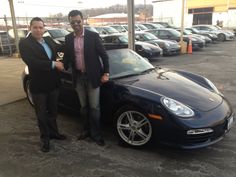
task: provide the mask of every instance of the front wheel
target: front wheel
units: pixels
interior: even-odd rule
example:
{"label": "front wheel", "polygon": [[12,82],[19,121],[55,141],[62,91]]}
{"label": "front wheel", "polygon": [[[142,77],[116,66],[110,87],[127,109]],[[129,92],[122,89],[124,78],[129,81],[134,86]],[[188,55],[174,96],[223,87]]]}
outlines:
{"label": "front wheel", "polygon": [[117,112],[115,118],[116,116],[116,129],[120,139],[125,143],[132,146],[139,147],[144,145],[148,143],[150,140],[152,136],[152,127],[150,122],[146,115],[145,115],[143,111],[141,111],[134,107],[130,106],[125,106],[118,110]]}
{"label": "front wheel", "polygon": [[29,102],[33,107],[34,105],[31,91],[30,90],[30,79],[27,79],[25,83],[26,95]]}
{"label": "front wheel", "polygon": [[223,34],[219,34],[218,37],[219,41],[223,41],[222,42],[226,40],[226,36]]}

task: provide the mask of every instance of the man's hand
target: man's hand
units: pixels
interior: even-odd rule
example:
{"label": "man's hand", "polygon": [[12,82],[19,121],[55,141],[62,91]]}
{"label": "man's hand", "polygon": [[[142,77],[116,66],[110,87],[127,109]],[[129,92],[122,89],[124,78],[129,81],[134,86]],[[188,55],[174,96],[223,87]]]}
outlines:
{"label": "man's hand", "polygon": [[101,79],[102,84],[103,83],[107,83],[105,82],[109,81],[109,73],[104,73]]}
{"label": "man's hand", "polygon": [[55,64],[55,68],[60,71],[63,71],[64,69],[64,64],[62,62],[58,61],[57,61],[53,64]]}

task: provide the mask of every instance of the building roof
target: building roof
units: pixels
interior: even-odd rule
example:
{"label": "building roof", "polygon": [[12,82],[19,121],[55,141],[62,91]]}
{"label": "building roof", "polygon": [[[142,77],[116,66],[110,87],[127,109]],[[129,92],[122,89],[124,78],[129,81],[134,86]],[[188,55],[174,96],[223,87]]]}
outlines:
{"label": "building roof", "polygon": [[[98,16],[90,17],[91,18],[126,18],[129,16],[127,14],[123,13],[111,13],[109,14],[103,14]],[[135,17],[138,17],[138,15],[135,15]]]}

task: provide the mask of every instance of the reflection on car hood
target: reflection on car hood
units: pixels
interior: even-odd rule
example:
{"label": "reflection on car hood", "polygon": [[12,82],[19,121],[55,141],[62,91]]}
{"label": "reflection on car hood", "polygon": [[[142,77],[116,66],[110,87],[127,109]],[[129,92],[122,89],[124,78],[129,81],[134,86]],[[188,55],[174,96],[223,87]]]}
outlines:
{"label": "reflection on car hood", "polygon": [[156,50],[161,51],[162,49],[160,47],[146,42],[136,41],[135,44],[149,47],[150,48],[153,50]]}
{"label": "reflection on car hood", "polygon": [[215,108],[222,102],[222,98],[218,95],[205,88],[189,79],[173,71],[167,70],[161,70],[164,71],[160,73],[158,69],[157,72],[152,72],[148,74],[141,75],[127,78],[121,80],[122,83],[136,89],[140,89],[140,93],[147,91],[153,94],[157,93],[157,94],[172,98],[193,108],[202,111],[208,111]]}

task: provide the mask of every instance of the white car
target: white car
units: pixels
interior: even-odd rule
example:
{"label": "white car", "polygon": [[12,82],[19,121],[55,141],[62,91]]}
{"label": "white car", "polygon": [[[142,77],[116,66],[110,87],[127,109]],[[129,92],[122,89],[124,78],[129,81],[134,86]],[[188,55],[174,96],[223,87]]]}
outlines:
{"label": "white car", "polygon": [[233,40],[234,39],[234,35],[231,31],[220,29],[217,27],[213,25],[195,25],[191,27],[198,29],[200,31],[204,32],[208,32],[215,33],[217,36],[219,41]]}

